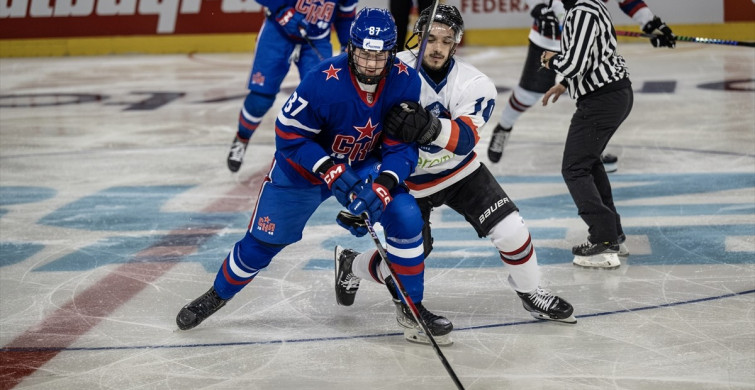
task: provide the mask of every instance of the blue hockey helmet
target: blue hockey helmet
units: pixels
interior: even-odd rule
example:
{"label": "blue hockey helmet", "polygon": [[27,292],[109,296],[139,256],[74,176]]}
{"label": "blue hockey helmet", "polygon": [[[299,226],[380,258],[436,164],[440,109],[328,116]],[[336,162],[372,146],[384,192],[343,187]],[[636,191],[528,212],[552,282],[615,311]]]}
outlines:
{"label": "blue hockey helmet", "polygon": [[[376,8],[363,8],[356,16],[350,28],[350,37],[348,45],[349,55],[349,64],[352,71],[359,81],[366,84],[376,84],[386,75],[392,65],[396,51],[397,29],[393,18],[388,10]],[[362,53],[371,53],[378,56],[381,62],[384,57],[386,61],[382,71],[375,75],[369,75],[359,72],[356,65],[357,48]]]}

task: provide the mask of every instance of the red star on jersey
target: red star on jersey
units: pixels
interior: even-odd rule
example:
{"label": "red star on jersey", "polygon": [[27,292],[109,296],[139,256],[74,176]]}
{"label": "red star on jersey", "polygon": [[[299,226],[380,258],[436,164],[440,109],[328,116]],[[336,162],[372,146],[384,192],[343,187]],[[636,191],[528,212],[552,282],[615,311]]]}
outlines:
{"label": "red star on jersey", "polygon": [[374,130],[377,128],[378,123],[374,125],[371,122],[371,118],[368,118],[368,122],[363,127],[359,127],[355,126],[354,127],[360,134],[357,140],[358,141],[362,139],[362,138],[366,138],[371,139],[373,135]]}
{"label": "red star on jersey", "polygon": [[403,73],[409,75],[408,70],[408,66],[404,63],[400,61],[397,63],[393,65],[395,66],[399,69],[398,74]]}
{"label": "red star on jersey", "polygon": [[334,68],[332,64],[330,64],[330,68],[327,70],[321,71],[327,75],[326,80],[326,81],[332,78],[339,80],[338,76],[338,72],[343,68]]}

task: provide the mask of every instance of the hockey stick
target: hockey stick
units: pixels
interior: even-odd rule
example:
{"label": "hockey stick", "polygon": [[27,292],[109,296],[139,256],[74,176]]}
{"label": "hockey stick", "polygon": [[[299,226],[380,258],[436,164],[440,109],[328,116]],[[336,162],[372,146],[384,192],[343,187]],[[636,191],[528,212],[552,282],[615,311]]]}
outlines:
{"label": "hockey stick", "polygon": [[433,6],[431,13],[423,32],[417,57],[417,60],[415,66],[416,69],[419,70],[421,66],[426,48],[427,43],[429,36],[429,32],[434,21],[435,16],[437,12],[438,7],[440,0],[435,0]]}
{"label": "hockey stick", "polygon": [[308,36],[305,29],[304,28],[300,28],[300,33],[302,37],[316,54],[320,61],[324,61],[324,57],[314,45],[310,38]]}
{"label": "hockey stick", "polygon": [[[676,40],[681,41],[711,44],[729,45],[736,46],[755,47],[755,42],[736,41],[730,40],[725,40],[710,38],[694,37],[680,36],[676,36]],[[618,30],[616,34],[621,36],[625,36],[643,38],[654,38],[662,35],[660,35]]]}
{"label": "hockey stick", "polygon": [[391,274],[407,305],[411,310],[416,322],[421,325],[423,330],[430,341],[437,355],[459,390],[464,390],[463,386],[450,364],[445,357],[436,341],[430,332],[425,322],[421,317],[417,308],[405,289],[386,253],[372,225],[368,216],[364,213],[363,220],[367,229],[374,242],[378,252],[390,271]]}

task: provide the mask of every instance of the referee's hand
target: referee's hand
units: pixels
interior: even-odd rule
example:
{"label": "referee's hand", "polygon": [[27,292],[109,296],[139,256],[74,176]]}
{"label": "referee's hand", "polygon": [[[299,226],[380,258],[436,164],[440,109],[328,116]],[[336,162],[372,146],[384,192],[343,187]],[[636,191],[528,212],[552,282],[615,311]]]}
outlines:
{"label": "referee's hand", "polygon": [[559,98],[566,90],[565,86],[559,83],[557,83],[546,92],[542,98],[542,102],[543,106],[547,106],[549,99],[553,96],[552,102],[555,103]]}

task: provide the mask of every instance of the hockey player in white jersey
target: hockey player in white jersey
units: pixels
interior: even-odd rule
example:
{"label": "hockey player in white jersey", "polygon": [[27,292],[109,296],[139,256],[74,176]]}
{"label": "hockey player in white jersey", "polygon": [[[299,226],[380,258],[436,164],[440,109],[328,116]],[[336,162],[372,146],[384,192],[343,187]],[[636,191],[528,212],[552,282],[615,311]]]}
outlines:
{"label": "hockey player in white jersey", "polygon": [[[488,159],[495,164],[500,160],[514,125],[520,116],[536,102],[540,101],[541,97],[555,83],[556,75],[553,71],[541,68],[539,60],[545,50],[559,53],[561,34],[560,26],[566,13],[561,0],[526,0],[533,20],[532,28],[529,33],[529,45],[528,52],[519,82],[512,92],[491,137],[488,149]],[[617,0],[622,11],[642,27],[644,32],[659,35],[651,40],[651,44],[656,47],[675,47],[675,37],[670,28],[657,16],[653,13],[643,0]],[[617,171],[617,157],[607,154],[600,156],[607,172]]]}
{"label": "hockey player in white jersey", "polygon": [[[515,205],[486,167],[478,159],[473,149],[479,140],[478,132],[489,119],[494,108],[497,92],[493,82],[476,68],[453,55],[465,29],[458,8],[440,3],[434,21],[429,21],[431,9],[427,9],[420,14],[414,29],[415,34],[421,34],[428,22],[432,23],[420,72],[422,83],[420,103],[406,102],[392,109],[385,118],[385,131],[406,142],[417,142],[420,146],[420,157],[416,170],[405,182],[417,200],[425,223],[423,233],[425,257],[432,251],[432,239],[429,221],[432,209],[445,204],[463,216],[481,237],[488,237],[493,242],[509,274],[508,282],[521,299],[524,307],[535,318],[576,324],[572,306],[565,300],[540,287],[540,276],[536,253],[528,230]],[[339,305],[352,305],[361,279],[366,279],[387,285],[397,306],[397,321],[407,329],[405,336],[411,341],[426,342],[426,338],[400,300],[387,268],[375,249],[360,253],[338,246],[335,251],[336,295]],[[406,63],[417,66],[416,54],[410,50],[397,54]],[[358,234],[363,227],[355,222],[359,220],[342,216],[339,223],[345,224],[352,220],[351,232]],[[450,343],[450,339],[436,337],[437,344]],[[428,324],[430,331],[434,334],[432,324]]]}

